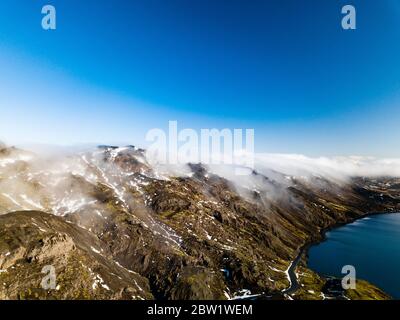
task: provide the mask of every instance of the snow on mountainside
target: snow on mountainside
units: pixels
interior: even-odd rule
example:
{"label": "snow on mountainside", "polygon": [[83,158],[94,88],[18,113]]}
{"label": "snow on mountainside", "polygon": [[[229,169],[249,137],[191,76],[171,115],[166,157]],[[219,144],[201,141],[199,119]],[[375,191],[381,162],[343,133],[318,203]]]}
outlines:
{"label": "snow on mountainside", "polygon": [[[321,297],[321,291],[325,280],[308,269],[303,258],[297,269],[301,289],[289,296],[281,293],[292,283],[288,273],[289,267],[304,244],[321,239],[321,231],[338,223],[350,221],[369,212],[383,212],[399,210],[400,193],[400,162],[396,160],[378,160],[363,158],[312,159],[293,155],[256,155],[256,168],[247,176],[236,176],[232,167],[195,164],[174,168],[155,165],[143,150],[130,146],[124,147],[100,146],[96,149],[77,153],[42,155],[13,148],[0,148],[0,257],[0,282],[7,284],[0,288],[0,297],[10,298],[22,295],[28,297],[80,298],[83,294],[87,298],[143,299],[154,298],[183,299],[222,299],[240,297],[241,293],[309,299]],[[54,265],[59,272],[60,290],[45,292],[40,290],[41,265]],[[28,281],[23,280],[25,274],[36,274]],[[371,288],[374,295],[385,297],[383,293]],[[82,291],[76,290],[83,283],[87,284]],[[70,276],[72,270],[77,275],[75,279]],[[57,247],[70,247],[64,252]],[[91,280],[83,281],[81,274]],[[45,254],[49,250],[54,254]]]}

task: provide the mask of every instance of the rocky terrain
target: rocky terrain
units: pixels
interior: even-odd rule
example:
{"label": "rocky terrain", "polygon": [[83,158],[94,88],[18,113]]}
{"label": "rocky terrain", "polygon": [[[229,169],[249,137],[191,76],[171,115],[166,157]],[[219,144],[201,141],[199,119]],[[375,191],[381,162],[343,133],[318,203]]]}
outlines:
{"label": "rocky terrain", "polygon": [[[303,170],[293,174],[273,169],[254,170],[249,176],[236,180],[214,168],[197,164],[189,164],[178,175],[149,163],[145,151],[131,146],[124,147],[100,146],[94,150],[47,157],[15,148],[2,146],[0,150],[0,299],[228,299],[256,297],[262,299],[324,299],[337,298],[330,290],[331,282],[307,268],[305,255],[300,257],[300,262],[295,271],[299,287],[293,292],[285,291],[292,285],[288,270],[304,245],[322,240],[322,231],[341,223],[346,223],[372,212],[392,212],[400,210],[400,178],[388,176],[331,176]],[[388,299],[387,295],[367,282],[359,280],[356,290],[341,292],[340,297],[348,299]],[[43,266],[55,267],[57,287],[53,289],[42,289]]]}

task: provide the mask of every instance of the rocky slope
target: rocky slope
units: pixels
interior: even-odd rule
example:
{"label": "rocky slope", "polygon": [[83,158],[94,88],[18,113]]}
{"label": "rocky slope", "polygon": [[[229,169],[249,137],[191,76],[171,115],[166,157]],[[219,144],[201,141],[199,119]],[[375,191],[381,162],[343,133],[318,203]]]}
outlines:
{"label": "rocky slope", "polygon": [[[274,170],[255,171],[244,181],[237,181],[215,174],[216,170],[197,164],[190,165],[179,175],[167,173],[149,164],[144,151],[131,146],[122,148],[102,146],[93,151],[46,158],[13,148],[0,149],[0,299],[26,298],[83,299],[228,299],[250,294],[261,294],[263,298],[304,299],[328,299],[327,281],[308,269],[304,257],[296,271],[301,288],[290,295],[283,292],[290,284],[287,270],[304,244],[321,240],[321,231],[337,224],[351,221],[370,212],[392,212],[400,209],[400,179],[391,177],[351,177],[339,179],[317,174],[292,175]],[[343,293],[346,298],[388,298],[385,294],[367,283],[360,281],[356,291]],[[47,264],[55,267],[57,278],[57,288],[52,290],[41,289],[42,269]]]}

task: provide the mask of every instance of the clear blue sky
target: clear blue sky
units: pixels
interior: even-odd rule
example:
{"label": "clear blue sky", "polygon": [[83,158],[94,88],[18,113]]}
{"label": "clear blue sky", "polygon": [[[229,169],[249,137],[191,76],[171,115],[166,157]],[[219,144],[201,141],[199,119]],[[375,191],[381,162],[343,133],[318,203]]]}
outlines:
{"label": "clear blue sky", "polygon": [[[179,128],[254,128],[256,133],[256,150],[264,152],[287,152],[314,155],[349,155],[400,156],[400,17],[400,2],[396,0],[250,0],[144,0],[138,1],[96,0],[1,0],[0,5],[0,139],[10,143],[33,142],[57,144],[94,143],[127,143],[145,145],[144,137],[147,130],[156,127],[166,128],[169,120],[178,120]],[[41,7],[50,3],[57,8],[57,31],[44,31],[41,27]],[[341,28],[341,7],[351,3],[357,8],[357,30],[345,31]]]}

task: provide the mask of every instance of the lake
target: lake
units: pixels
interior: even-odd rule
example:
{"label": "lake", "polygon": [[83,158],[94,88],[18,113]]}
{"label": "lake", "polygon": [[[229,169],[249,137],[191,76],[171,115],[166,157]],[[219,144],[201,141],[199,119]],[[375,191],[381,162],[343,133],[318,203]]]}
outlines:
{"label": "lake", "polygon": [[310,248],[308,264],[309,268],[325,276],[330,276],[343,277],[341,270],[344,265],[352,265],[356,268],[357,278],[366,280],[380,288],[396,299],[400,299],[400,213],[375,215],[358,220],[353,223],[339,227],[327,233],[325,241]]}

